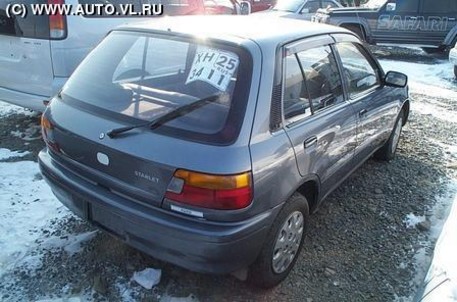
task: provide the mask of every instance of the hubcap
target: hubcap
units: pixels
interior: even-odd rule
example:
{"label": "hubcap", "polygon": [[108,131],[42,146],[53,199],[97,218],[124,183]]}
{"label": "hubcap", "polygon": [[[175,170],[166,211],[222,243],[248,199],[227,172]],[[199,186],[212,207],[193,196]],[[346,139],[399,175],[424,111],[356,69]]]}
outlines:
{"label": "hubcap", "polygon": [[401,116],[398,120],[394,133],[393,140],[391,148],[391,152],[394,153],[396,149],[400,138],[402,127],[402,119]]}
{"label": "hubcap", "polygon": [[295,211],[288,216],[283,225],[278,233],[273,251],[272,264],[273,271],[278,274],[282,273],[288,269],[296,255],[300,245],[303,236],[304,220],[303,214],[299,211]]}

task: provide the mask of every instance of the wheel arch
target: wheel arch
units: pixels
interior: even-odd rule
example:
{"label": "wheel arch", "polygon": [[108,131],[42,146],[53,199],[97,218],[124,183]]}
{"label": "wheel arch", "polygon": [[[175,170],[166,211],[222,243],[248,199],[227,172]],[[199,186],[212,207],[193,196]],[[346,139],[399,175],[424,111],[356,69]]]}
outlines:
{"label": "wheel arch", "polygon": [[361,22],[357,22],[346,20],[348,21],[342,21],[338,24],[339,26],[347,29],[350,30],[350,27],[359,27],[362,32],[364,40],[369,43],[372,39],[371,38],[370,31],[368,25],[364,20],[361,20]]}
{"label": "wheel arch", "polygon": [[408,98],[404,103],[401,109],[402,110],[404,110],[404,114],[403,127],[407,122],[409,117],[410,111],[410,101]]}
{"label": "wheel arch", "polygon": [[310,175],[307,177],[303,178],[303,180],[300,185],[299,185],[295,191],[303,195],[307,199],[310,212],[311,213],[313,213],[317,208],[319,204],[320,188],[320,181],[317,175]]}
{"label": "wheel arch", "polygon": [[457,25],[455,25],[448,33],[443,42],[443,46],[452,48],[453,47],[454,47],[457,41]]}

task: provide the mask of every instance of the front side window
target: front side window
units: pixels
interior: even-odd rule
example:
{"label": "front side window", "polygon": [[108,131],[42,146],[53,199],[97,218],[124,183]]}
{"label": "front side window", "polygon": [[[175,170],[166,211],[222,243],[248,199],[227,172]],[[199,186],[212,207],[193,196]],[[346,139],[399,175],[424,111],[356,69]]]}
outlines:
{"label": "front side window", "polygon": [[319,1],[308,1],[303,7],[303,8],[302,12],[313,13],[318,12],[316,11],[320,8]]}
{"label": "front side window", "polygon": [[329,1],[323,1],[322,3],[322,7],[325,8],[335,8],[339,6],[334,2],[330,1]]}
{"label": "front side window", "polygon": [[278,0],[273,8],[273,10],[291,12],[296,12],[299,10],[303,3],[303,0]]}
{"label": "front side window", "polygon": [[336,46],[342,61],[344,75],[348,86],[349,96],[352,99],[369,90],[380,85],[380,79],[378,67],[367,57],[366,53],[360,45],[352,43],[340,43]]}
{"label": "front side window", "polygon": [[417,13],[419,5],[419,0],[410,0],[404,1],[397,1],[396,4],[396,12],[404,12]]}
{"label": "front side window", "polygon": [[62,98],[70,102],[83,103],[101,114],[133,124],[156,119],[170,111],[208,97],[217,96],[216,101],[209,103],[168,122],[154,131],[161,132],[186,139],[215,143],[227,144],[237,137],[240,129],[249,90],[252,61],[248,52],[238,47],[186,40],[171,39],[164,36],[125,32],[114,32],[107,37],[83,62],[66,84],[62,91]]}

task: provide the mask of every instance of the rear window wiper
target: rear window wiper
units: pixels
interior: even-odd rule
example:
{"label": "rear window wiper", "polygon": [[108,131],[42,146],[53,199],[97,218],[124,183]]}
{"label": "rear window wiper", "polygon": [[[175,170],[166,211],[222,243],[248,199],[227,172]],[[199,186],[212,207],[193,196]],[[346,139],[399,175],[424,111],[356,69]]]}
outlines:
{"label": "rear window wiper", "polygon": [[110,138],[114,138],[118,135],[136,128],[149,127],[149,129],[153,130],[172,120],[187,114],[197,109],[206,105],[214,102],[218,100],[221,94],[216,94],[211,96],[210,96],[177,108],[151,121],[135,125],[117,128],[111,130],[106,133]]}

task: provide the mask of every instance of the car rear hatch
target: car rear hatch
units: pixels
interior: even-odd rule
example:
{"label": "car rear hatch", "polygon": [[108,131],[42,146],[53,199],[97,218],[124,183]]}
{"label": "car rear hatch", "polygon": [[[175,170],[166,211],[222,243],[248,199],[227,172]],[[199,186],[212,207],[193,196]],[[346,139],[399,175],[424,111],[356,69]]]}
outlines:
{"label": "car rear hatch", "polygon": [[[83,62],[66,83],[61,93],[52,100],[43,120],[44,137],[56,160],[73,173],[88,181],[101,186],[128,199],[160,207],[176,169],[228,175],[251,170],[249,148],[240,146],[232,146],[240,131],[249,92],[252,63],[241,64],[247,51],[235,51],[235,47],[221,49],[215,44],[210,48],[189,41],[157,35],[119,31],[111,33]],[[210,102],[184,113],[152,130],[148,126],[138,127],[109,138],[110,131],[155,120],[183,107],[212,97],[216,102]],[[205,70],[220,61],[224,61],[217,71]],[[237,71],[241,86],[235,84]],[[235,164],[225,165],[221,159]]]}
{"label": "car rear hatch", "polygon": [[[25,93],[49,97],[51,94],[51,89],[53,78],[53,74],[51,54],[49,20],[49,16],[36,16],[29,12],[25,18],[17,17],[8,18],[6,12],[6,7],[8,3],[23,3],[19,1],[0,0],[0,88],[3,88]],[[31,1],[36,3],[39,1]]]}

